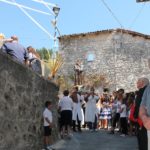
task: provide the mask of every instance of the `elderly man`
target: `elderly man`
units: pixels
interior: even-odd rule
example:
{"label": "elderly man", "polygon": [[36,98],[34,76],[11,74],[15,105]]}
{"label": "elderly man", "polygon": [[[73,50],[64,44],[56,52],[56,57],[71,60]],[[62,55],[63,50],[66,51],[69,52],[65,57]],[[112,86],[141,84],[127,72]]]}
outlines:
{"label": "elderly man", "polygon": [[11,38],[12,39],[7,42],[3,44],[2,48],[1,48],[3,52],[8,54],[9,55],[14,59],[20,62],[20,63],[24,63],[24,64],[28,65],[28,53],[26,49],[20,44],[18,42],[18,38],[16,36],[12,36]]}
{"label": "elderly man", "polygon": [[[139,112],[139,108],[142,100],[143,94],[146,88],[149,83],[149,80],[148,79],[143,77],[144,78],[139,78],[137,82],[137,87],[138,89],[135,101],[135,107],[134,118],[138,120]],[[140,126],[137,122],[137,136],[139,148],[139,150],[145,150],[149,149],[147,147],[148,144],[147,143],[147,131],[145,127],[144,126]]]}
{"label": "elderly man", "polygon": [[142,101],[140,107],[139,115],[143,123],[143,124],[147,130],[148,140],[148,150],[150,150],[150,84],[146,89],[142,98]]}

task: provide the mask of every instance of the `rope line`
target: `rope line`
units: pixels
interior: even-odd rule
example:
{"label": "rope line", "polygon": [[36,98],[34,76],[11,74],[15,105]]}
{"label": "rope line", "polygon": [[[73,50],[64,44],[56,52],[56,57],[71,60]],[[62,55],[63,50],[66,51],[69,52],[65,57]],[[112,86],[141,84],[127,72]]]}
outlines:
{"label": "rope line", "polygon": [[36,9],[23,5],[14,3],[15,2],[11,2],[7,0],[0,0],[0,2],[3,2],[8,4],[22,7],[22,8],[34,11],[40,13],[51,16],[52,14],[46,12]]}
{"label": "rope line", "polygon": [[43,31],[52,39],[54,39],[52,35],[39,23],[30,15],[28,14],[30,13],[28,13],[19,5],[18,4],[15,0],[12,0],[23,13],[33,22]]}
{"label": "rope line", "polygon": [[111,9],[104,0],[101,0],[104,5],[111,14],[112,16],[121,27],[122,29],[123,27],[123,25],[122,24],[116,16]]}
{"label": "rope line", "polygon": [[[49,4],[42,0],[32,0],[32,1],[44,4],[47,9],[51,11],[50,12],[54,15],[55,15],[51,8],[50,9]],[[54,8],[56,5],[53,5]]]}
{"label": "rope line", "polygon": [[144,2],[139,11],[133,20],[128,28],[131,29],[132,27],[139,17],[143,10],[145,5],[145,4]]}
{"label": "rope line", "polygon": [[49,6],[56,7],[56,4],[49,3],[44,1],[45,0],[32,0],[32,1],[45,4]]}

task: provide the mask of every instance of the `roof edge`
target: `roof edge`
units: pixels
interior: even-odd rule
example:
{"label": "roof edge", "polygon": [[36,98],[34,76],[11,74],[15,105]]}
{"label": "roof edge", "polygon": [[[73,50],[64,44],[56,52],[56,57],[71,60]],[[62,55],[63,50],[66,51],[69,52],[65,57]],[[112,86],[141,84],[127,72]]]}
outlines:
{"label": "roof edge", "polygon": [[118,28],[114,29],[110,29],[98,31],[92,32],[83,33],[73,34],[67,35],[63,35],[57,38],[60,40],[66,38],[71,38],[80,36],[93,35],[94,34],[105,33],[118,32],[130,34],[134,36],[138,36],[142,37],[146,39],[150,39],[150,35],[148,35],[138,32],[124,29]]}

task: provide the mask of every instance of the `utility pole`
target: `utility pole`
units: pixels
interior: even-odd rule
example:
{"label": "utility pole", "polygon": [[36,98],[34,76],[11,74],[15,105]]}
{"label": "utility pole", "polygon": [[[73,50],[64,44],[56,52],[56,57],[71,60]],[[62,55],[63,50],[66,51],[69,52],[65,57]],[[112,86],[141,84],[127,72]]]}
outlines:
{"label": "utility pole", "polygon": [[55,6],[54,8],[53,6],[53,11],[55,15],[54,21],[52,21],[52,25],[54,26],[54,50],[57,46],[56,47],[57,43],[56,45],[57,41],[57,30],[58,32],[57,28],[58,30],[57,25],[57,19],[60,9],[59,7]]}

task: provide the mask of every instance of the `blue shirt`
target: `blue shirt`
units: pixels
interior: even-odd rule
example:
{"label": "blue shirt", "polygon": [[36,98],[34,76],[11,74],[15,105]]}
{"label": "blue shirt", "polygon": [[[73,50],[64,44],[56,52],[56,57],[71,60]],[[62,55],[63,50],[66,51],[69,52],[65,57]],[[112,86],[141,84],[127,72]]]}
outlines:
{"label": "blue shirt", "polygon": [[22,63],[24,63],[25,60],[28,59],[28,53],[27,49],[26,49],[20,44],[16,42],[8,42],[4,44],[2,48],[2,50],[3,52],[8,54],[14,59]]}

